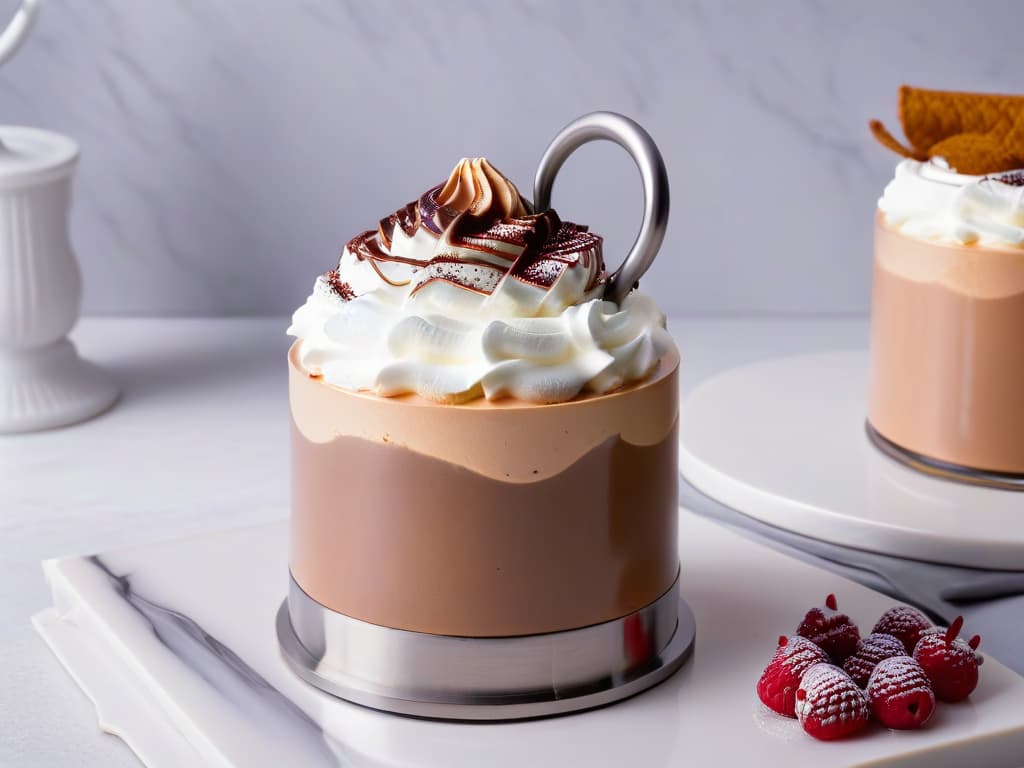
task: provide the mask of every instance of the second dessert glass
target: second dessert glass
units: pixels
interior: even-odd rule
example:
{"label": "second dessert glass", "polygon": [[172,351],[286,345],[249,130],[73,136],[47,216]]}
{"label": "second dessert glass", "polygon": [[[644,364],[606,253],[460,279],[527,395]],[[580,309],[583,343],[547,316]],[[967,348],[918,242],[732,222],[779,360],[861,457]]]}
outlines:
{"label": "second dessert glass", "polygon": [[1024,232],[1024,172],[1006,173],[982,177],[961,175],[932,163],[904,160],[881,202],[875,225],[868,430],[873,440],[886,453],[919,469],[960,480],[1009,489],[1024,489],[1024,399],[1021,395],[1024,378],[1024,250],[1019,240]]}

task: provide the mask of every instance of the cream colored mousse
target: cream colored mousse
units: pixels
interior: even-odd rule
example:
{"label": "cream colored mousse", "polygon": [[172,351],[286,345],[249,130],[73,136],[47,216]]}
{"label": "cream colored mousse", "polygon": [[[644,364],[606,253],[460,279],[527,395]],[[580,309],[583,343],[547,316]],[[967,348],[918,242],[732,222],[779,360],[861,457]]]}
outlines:
{"label": "cream colored mousse", "polygon": [[969,468],[1008,474],[1024,474],[1024,297],[1024,173],[1014,172],[987,177],[962,176],[938,165],[907,160],[900,163],[895,177],[880,201],[875,231],[871,339],[869,422],[881,435],[899,446],[926,457]]}
{"label": "cream colored mousse", "polygon": [[600,298],[605,277],[600,238],[550,212],[530,213],[513,185],[484,160],[463,160],[448,179],[347,245],[338,267],[319,280],[309,301],[297,312],[291,331],[299,337],[289,353],[293,472],[291,571],[299,586],[328,609],[375,624],[427,633],[478,637],[532,634],[577,628],[622,617],[655,601],[670,588],[679,571],[676,550],[677,482],[678,354],[652,301],[635,291],[620,307]]}

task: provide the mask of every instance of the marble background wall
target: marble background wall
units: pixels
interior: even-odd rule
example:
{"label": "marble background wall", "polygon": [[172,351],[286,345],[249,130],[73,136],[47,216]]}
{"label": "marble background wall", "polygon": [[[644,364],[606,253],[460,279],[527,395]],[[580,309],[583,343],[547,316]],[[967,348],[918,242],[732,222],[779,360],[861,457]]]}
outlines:
{"label": "marble background wall", "polygon": [[[673,214],[665,248],[644,284],[670,312],[860,312],[868,306],[871,211],[895,160],[869,138],[865,124],[871,116],[894,122],[898,84],[1024,92],[1024,4],[1019,0],[943,0],[611,2],[449,2],[305,0],[47,0],[37,29],[21,54],[0,72],[0,122],[37,125],[69,133],[82,143],[72,231],[85,274],[86,312],[138,314],[255,314],[288,312],[304,298],[315,275],[330,266],[344,240],[437,182],[462,155],[485,154],[526,190],[548,139],[573,116],[598,108],[621,110],[643,123],[662,146],[673,184]],[[566,218],[587,221],[604,234],[610,263],[629,246],[640,218],[640,183],[629,160],[611,146],[587,146],[568,164],[555,189],[554,202]],[[0,0],[5,18],[17,2]]]}

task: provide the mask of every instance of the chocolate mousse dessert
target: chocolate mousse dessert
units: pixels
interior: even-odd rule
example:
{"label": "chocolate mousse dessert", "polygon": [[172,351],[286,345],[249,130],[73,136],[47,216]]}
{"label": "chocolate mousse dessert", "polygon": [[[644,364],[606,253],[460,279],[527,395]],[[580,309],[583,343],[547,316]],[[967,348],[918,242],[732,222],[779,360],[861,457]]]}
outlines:
{"label": "chocolate mousse dessert", "polygon": [[903,146],[876,121],[870,127],[883,144],[904,156],[878,204],[875,226],[868,431],[882,450],[918,468],[960,480],[1024,490],[1024,206],[1024,97],[942,92],[903,87],[900,93],[900,116],[910,147]]}
{"label": "chocolate mousse dessert", "polygon": [[[289,353],[292,456],[291,592],[278,621],[285,656],[305,679],[347,699],[409,714],[475,719],[530,716],[603,703],[586,699],[587,691],[607,690],[664,664],[664,652],[676,633],[678,598],[676,443],[679,357],[658,307],[637,289],[618,303],[608,300],[601,238],[586,226],[562,220],[554,209],[534,210],[513,183],[484,158],[461,160],[446,179],[347,243],[335,268],[320,277],[287,331],[297,339]],[[448,665],[474,664],[485,665],[461,683]],[[601,646],[600,659],[571,652],[572,644]],[[557,708],[515,709],[516,705],[565,699]]]}

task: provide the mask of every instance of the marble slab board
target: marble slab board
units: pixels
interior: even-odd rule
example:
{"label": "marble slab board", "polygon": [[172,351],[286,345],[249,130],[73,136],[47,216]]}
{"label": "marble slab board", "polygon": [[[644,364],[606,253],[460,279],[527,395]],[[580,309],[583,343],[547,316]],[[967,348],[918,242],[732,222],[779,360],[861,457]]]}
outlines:
{"label": "marble slab board", "polygon": [[806,608],[835,591],[844,610],[866,627],[892,602],[888,597],[759,545],[709,521],[683,511],[679,527],[683,593],[698,619],[695,654],[680,672],[664,684],[618,705],[566,717],[507,724],[456,724],[397,717],[343,702],[306,686],[291,673],[279,656],[272,624],[286,587],[287,524],[282,522],[96,556],[47,561],[43,567],[54,594],[54,606],[35,617],[35,626],[97,708],[100,728],[121,736],[150,768],[206,764],[220,766],[429,766],[682,765],[835,766],[1016,766],[1024,762],[1024,679],[988,657],[979,688],[967,703],[940,706],[930,725],[919,732],[890,732],[873,725],[863,736],[839,743],[815,742],[794,722],[769,713],[756,699],[753,686],[780,633],[790,633]]}

